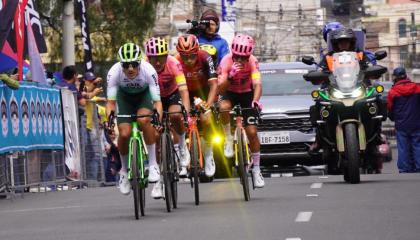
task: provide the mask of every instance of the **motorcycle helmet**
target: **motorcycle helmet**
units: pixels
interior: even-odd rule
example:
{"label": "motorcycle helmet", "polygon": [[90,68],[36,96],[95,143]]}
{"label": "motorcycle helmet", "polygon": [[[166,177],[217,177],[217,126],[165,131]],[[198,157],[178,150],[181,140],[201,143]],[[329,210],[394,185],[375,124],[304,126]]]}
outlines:
{"label": "motorcycle helmet", "polygon": [[339,42],[345,40],[349,40],[350,44],[349,50],[355,50],[356,42],[356,37],[354,31],[351,29],[345,28],[342,28],[334,30],[331,33],[331,42],[333,49],[334,52],[338,52],[342,50],[339,49]]}
{"label": "motorcycle helmet", "polygon": [[322,31],[324,40],[325,40],[326,43],[327,41],[327,37],[329,32],[339,29],[344,28],[344,27],[341,23],[337,22],[331,22],[329,23],[328,23],[324,26]]}

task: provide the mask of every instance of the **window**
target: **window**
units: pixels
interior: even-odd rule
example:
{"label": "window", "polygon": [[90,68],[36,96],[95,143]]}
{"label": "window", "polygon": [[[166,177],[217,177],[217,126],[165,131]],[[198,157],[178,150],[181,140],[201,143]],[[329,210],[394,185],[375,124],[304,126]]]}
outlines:
{"label": "window", "polygon": [[399,36],[400,38],[405,37],[406,37],[407,33],[407,29],[405,28],[407,28],[406,24],[406,20],[404,19],[400,19],[398,22]]}

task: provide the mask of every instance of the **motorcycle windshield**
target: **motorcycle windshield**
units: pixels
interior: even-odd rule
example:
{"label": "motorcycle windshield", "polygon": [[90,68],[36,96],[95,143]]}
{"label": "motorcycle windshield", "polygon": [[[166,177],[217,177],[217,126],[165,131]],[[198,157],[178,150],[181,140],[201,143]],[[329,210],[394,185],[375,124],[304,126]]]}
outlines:
{"label": "motorcycle windshield", "polygon": [[342,52],[338,53],[333,53],[333,78],[331,82],[334,88],[338,88],[341,92],[346,93],[350,93],[357,87],[358,81],[358,76],[360,71],[360,67],[358,58],[356,52]]}

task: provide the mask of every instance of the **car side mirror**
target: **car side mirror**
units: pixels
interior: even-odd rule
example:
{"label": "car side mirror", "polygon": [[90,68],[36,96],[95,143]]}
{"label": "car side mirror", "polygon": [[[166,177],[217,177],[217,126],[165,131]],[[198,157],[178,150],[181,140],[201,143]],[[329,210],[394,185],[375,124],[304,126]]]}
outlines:
{"label": "car side mirror", "polygon": [[330,74],[329,74],[325,72],[316,71],[312,71],[308,73],[303,75],[303,78],[307,81],[311,82],[314,85],[318,85],[322,83],[323,82],[328,81],[329,77]]}
{"label": "car side mirror", "polygon": [[366,69],[365,71],[365,75],[368,77],[373,77],[380,76],[385,73],[387,72],[387,68],[383,66],[379,65],[374,65],[376,66],[371,66]]}
{"label": "car side mirror", "polygon": [[387,52],[385,50],[382,50],[375,52],[375,56],[376,60],[381,60],[387,57]]}
{"label": "car side mirror", "polygon": [[315,59],[311,56],[303,56],[301,61],[306,64],[308,65],[312,65],[315,64]]}

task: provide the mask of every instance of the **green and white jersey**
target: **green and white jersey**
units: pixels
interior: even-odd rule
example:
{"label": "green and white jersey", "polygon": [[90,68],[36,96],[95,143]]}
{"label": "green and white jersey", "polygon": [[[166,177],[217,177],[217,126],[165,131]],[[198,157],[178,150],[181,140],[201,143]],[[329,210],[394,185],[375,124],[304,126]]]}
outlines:
{"label": "green and white jersey", "polygon": [[152,97],[152,101],[160,101],[160,92],[158,83],[158,79],[156,71],[151,64],[145,61],[141,61],[138,67],[139,68],[139,72],[138,76],[131,80],[124,74],[122,66],[120,62],[115,63],[111,68],[108,73],[107,78],[107,96],[108,100],[117,100],[117,93],[118,89],[130,94],[134,94],[141,93],[148,89]]}

